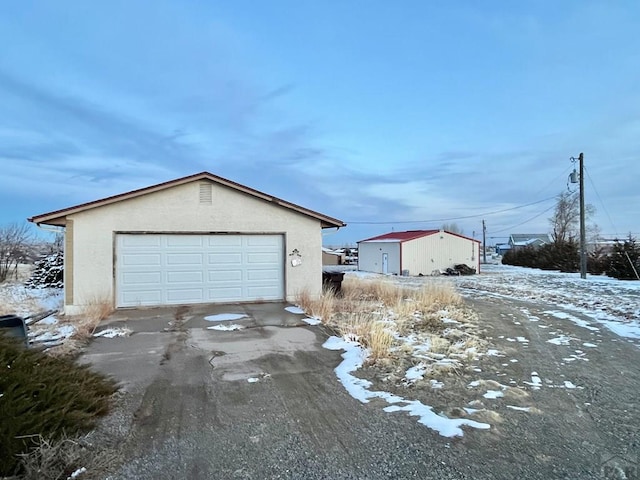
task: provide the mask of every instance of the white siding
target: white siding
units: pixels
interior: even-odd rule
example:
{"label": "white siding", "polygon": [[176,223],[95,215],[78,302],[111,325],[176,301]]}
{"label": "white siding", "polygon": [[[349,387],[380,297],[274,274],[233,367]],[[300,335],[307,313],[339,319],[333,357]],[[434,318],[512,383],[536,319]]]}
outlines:
{"label": "white siding", "polygon": [[380,241],[382,242],[368,241],[358,243],[358,270],[379,273],[383,273],[383,253],[388,255],[388,273],[393,274],[400,274],[400,242]]}
{"label": "white siding", "polygon": [[439,232],[431,235],[407,241],[402,244],[402,270],[409,270],[409,275],[429,275],[435,270],[443,270],[447,268],[451,268],[456,264],[465,264],[479,272],[479,243],[472,240],[445,232]]}

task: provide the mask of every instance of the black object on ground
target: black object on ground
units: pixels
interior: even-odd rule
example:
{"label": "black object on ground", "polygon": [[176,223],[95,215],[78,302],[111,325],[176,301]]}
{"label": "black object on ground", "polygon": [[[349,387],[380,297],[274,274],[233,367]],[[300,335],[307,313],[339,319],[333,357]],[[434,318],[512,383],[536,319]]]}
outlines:
{"label": "black object on ground", "polygon": [[323,271],[323,287],[326,289],[332,289],[336,295],[341,294],[341,284],[343,280],[344,276],[344,272],[339,272]]}
{"label": "black object on ground", "polygon": [[22,317],[15,315],[2,315],[0,318],[0,334],[4,333],[5,334],[11,337],[15,337],[24,340],[25,344],[28,344],[27,329],[26,325]]}

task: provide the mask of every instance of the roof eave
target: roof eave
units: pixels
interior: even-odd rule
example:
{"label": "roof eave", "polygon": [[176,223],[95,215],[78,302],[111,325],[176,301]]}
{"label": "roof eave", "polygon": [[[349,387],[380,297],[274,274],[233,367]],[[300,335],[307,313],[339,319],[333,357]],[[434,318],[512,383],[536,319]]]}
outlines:
{"label": "roof eave", "polygon": [[342,221],[305,208],[269,195],[254,189],[206,172],[201,173],[165,182],[155,185],[115,195],[94,201],[28,218],[31,223],[61,226],[66,226],[66,217],[84,211],[115,203],[119,201],[135,198],[169,188],[200,180],[208,180],[294,211],[321,221],[321,228],[340,228],[347,225]]}

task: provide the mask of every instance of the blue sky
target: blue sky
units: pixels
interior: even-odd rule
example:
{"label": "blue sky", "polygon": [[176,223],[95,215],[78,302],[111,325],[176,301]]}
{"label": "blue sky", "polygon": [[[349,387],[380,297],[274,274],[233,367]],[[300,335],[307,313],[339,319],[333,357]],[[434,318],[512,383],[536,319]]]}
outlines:
{"label": "blue sky", "polygon": [[637,2],[541,1],[534,2],[464,1],[455,2],[309,1],[127,1],[93,2],[59,0],[11,2],[0,6],[0,162],[0,223],[23,222],[27,217],[205,170],[349,222],[349,227],[325,237],[325,244],[342,244],[397,229],[438,228],[445,223],[456,223],[467,235],[480,234],[484,217],[490,244],[501,241],[511,232],[546,232],[554,196],[566,189],[572,156],[585,152],[587,201],[596,207],[595,221],[606,234],[640,233],[640,35],[640,6]]}

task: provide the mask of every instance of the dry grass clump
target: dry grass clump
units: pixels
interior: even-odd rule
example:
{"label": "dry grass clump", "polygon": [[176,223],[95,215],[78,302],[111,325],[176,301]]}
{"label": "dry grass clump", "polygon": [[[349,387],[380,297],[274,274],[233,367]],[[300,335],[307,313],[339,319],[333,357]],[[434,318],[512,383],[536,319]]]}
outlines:
{"label": "dry grass clump", "polygon": [[299,292],[296,297],[296,304],[309,315],[321,319],[324,323],[328,323],[332,317],[335,311],[336,297],[335,292],[331,289],[324,292],[322,296],[316,299],[312,298],[308,290],[305,289]]}
{"label": "dry grass clump", "polygon": [[[321,319],[323,323],[336,329],[341,335],[359,342],[370,351],[370,362],[394,356],[405,356],[413,354],[413,349],[405,348],[405,337],[410,335],[430,346],[429,351],[435,354],[446,355],[457,352],[459,356],[470,348],[471,335],[466,331],[447,327],[460,324],[465,328],[469,327],[474,316],[464,307],[462,299],[451,283],[437,282],[426,284],[420,288],[406,288],[385,279],[366,279],[348,277],[343,281],[341,295],[336,295],[331,289],[317,299],[313,299],[306,290],[297,295],[297,303],[307,314]],[[442,318],[447,318],[452,325],[446,324]]]}
{"label": "dry grass clump", "polygon": [[94,297],[90,299],[88,303],[84,306],[82,315],[72,317],[71,321],[75,328],[75,332],[73,338],[80,341],[88,341],[93,335],[99,323],[107,318],[113,313],[114,309],[112,301],[107,295],[100,297]]}
{"label": "dry grass clump", "polygon": [[67,479],[75,472],[82,472],[76,476],[80,478],[90,477],[98,478],[121,460],[121,455],[111,449],[98,451],[82,439],[73,439],[65,436],[56,440],[47,439],[40,435],[34,435],[32,438],[33,448],[27,453],[19,455],[22,472],[20,478],[24,480],[52,480]]}

